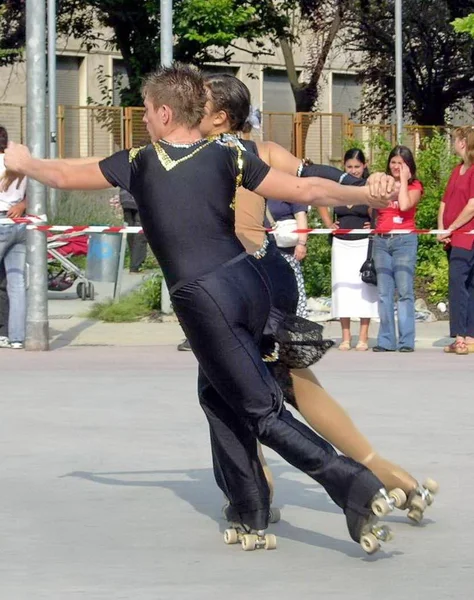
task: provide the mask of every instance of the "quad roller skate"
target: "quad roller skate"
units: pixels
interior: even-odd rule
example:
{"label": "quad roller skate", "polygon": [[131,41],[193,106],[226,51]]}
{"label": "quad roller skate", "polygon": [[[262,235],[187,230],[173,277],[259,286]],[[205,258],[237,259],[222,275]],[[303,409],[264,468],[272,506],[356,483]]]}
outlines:
{"label": "quad roller skate", "polygon": [[427,478],[422,484],[418,484],[408,495],[402,490],[394,490],[390,493],[394,493],[396,497],[396,507],[404,510],[408,510],[408,518],[415,523],[420,523],[423,518],[425,510],[434,502],[434,496],[438,493],[439,485],[435,480]]}
{"label": "quad roller skate", "polygon": [[264,529],[254,529],[240,522],[238,513],[228,503],[223,509],[223,513],[230,526],[224,532],[224,542],[229,545],[240,543],[243,551],[252,551],[258,549],[272,550],[277,548],[277,539],[275,535],[271,534],[266,534]]}
{"label": "quad roller skate", "polygon": [[231,527],[225,530],[224,535],[224,540],[226,544],[235,544],[240,543],[243,550],[246,551],[252,551],[256,549],[262,549],[269,550],[276,549],[277,543],[277,539],[275,535],[271,534],[265,534],[265,530],[252,530],[243,524],[235,522],[230,522]]}
{"label": "quad roller skate", "polygon": [[373,554],[379,550],[382,542],[387,542],[393,540],[393,534],[390,528],[386,525],[378,525],[379,518],[385,516],[394,510],[398,505],[400,498],[403,499],[404,492],[399,489],[395,489],[388,492],[383,488],[370,500],[369,507],[362,509],[346,508],[345,513],[350,534],[353,540],[359,543],[364,551],[368,554]]}

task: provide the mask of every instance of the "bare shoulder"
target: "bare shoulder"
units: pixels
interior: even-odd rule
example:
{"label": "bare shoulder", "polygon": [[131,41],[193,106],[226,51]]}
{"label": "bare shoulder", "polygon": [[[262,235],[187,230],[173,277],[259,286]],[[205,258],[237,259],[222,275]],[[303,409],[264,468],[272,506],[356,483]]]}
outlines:
{"label": "bare shoulder", "polygon": [[256,141],[257,151],[258,149],[258,154],[261,159],[268,164],[270,164],[270,158],[272,146],[279,146],[273,142],[269,141]]}

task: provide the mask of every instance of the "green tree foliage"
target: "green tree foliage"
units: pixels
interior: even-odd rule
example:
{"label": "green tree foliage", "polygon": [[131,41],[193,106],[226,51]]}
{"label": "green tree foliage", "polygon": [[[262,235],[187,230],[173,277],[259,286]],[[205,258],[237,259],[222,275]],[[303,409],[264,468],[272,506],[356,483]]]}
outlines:
{"label": "green tree foliage", "polygon": [[[93,50],[100,42],[116,47],[122,55],[130,86],[122,91],[123,104],[134,105],[141,104],[140,89],[142,77],[160,65],[160,0],[58,0],[58,13],[57,27],[58,35],[80,39],[85,50]],[[265,48],[263,37],[271,39],[287,30],[289,19],[283,10],[276,13],[271,12],[266,4],[252,0],[174,0],[174,31],[176,43],[173,50],[175,60],[201,65],[216,62],[229,62],[238,40],[253,42],[255,47],[249,52],[255,56],[271,51]],[[10,64],[21,57],[25,42],[25,6],[23,0],[7,0],[0,10],[0,65]]]}
{"label": "green tree foliage", "polygon": [[472,13],[467,16],[463,18],[458,18],[453,21],[452,24],[456,32],[461,33],[466,33],[473,37],[474,37],[474,13]]}
{"label": "green tree foliage", "polygon": [[[471,39],[467,36],[459,36],[450,24],[454,19],[468,16],[474,9],[474,0],[403,0],[403,60],[404,110],[418,125],[444,125],[448,108],[456,107],[466,100],[474,100],[474,50]],[[362,55],[353,54],[353,66],[359,70],[360,78],[367,88],[362,109],[363,116],[369,119],[380,116],[389,117],[393,113],[395,101],[394,18],[394,0],[355,0],[352,4],[351,21],[346,29],[349,49],[360,51]]]}

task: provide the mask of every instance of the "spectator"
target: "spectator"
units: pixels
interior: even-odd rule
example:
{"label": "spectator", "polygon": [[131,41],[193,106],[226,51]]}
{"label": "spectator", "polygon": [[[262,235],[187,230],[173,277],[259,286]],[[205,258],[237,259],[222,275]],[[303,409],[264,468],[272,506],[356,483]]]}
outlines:
{"label": "spectator", "polygon": [[[19,349],[23,348],[25,336],[26,316],[26,293],[25,282],[26,260],[26,224],[0,224],[0,261],[4,262],[9,303],[8,330],[8,337],[4,335],[0,339],[0,347]],[[26,178],[14,179],[6,170],[4,164],[4,152],[8,143],[8,135],[6,129],[0,126],[0,218],[15,218],[20,217],[24,214],[26,182]]]}
{"label": "spectator", "polygon": [[7,289],[6,276],[3,260],[0,263],[0,348],[4,343],[8,342],[8,316],[9,310]]}
{"label": "spectator", "polygon": [[[305,258],[307,251],[307,233],[295,235],[295,244],[283,247],[279,242],[278,237],[275,235],[275,240],[281,255],[285,258],[292,268],[294,272],[298,288],[298,303],[296,312],[297,316],[307,318],[307,301],[304,280],[300,262]],[[308,207],[303,205],[269,200],[267,202],[267,214],[266,225],[273,227],[274,224],[285,221],[292,221],[294,229],[308,229],[307,216]]]}
{"label": "spectator", "polygon": [[[143,234],[128,234],[127,239],[130,255],[130,273],[138,273],[147,255],[147,241],[145,235]],[[141,226],[137,205],[132,195],[124,190],[120,190],[119,197],[123,212],[125,223],[129,226]]]}
{"label": "spectator", "polygon": [[449,290],[450,336],[456,340],[444,348],[444,352],[465,355],[474,351],[474,236],[461,233],[474,229],[474,127],[461,127],[454,131],[454,149],[463,162],[452,171],[438,214],[438,229],[447,229],[449,233],[438,236],[449,251]]}
{"label": "spectator", "polygon": [[[415,347],[414,275],[416,263],[418,240],[416,235],[408,234],[389,234],[374,235],[374,261],[377,275],[378,303],[380,322],[377,344],[372,350],[376,352],[398,351],[403,352],[413,352]],[[389,154],[386,172],[394,177],[400,184],[399,198],[388,207],[378,211],[377,230],[415,229],[416,208],[423,194],[423,187],[420,181],[416,179],[416,165],[412,152],[405,146],[396,146]],[[395,291],[398,291],[398,345],[395,326]]]}
{"label": "spectator", "polygon": [[[355,348],[358,351],[367,351],[369,334],[370,319],[378,316],[377,303],[377,287],[362,282],[359,270],[367,258],[369,242],[367,235],[339,234],[335,233],[332,242],[332,317],[340,320],[342,332],[342,340],[338,350],[347,351],[351,349],[351,317],[360,319],[359,339]],[[371,213],[367,206],[335,207],[334,214],[335,221],[331,226],[335,229],[360,229],[370,227]],[[344,156],[344,170],[354,176],[366,179],[369,175],[364,154],[360,149],[349,149]]]}

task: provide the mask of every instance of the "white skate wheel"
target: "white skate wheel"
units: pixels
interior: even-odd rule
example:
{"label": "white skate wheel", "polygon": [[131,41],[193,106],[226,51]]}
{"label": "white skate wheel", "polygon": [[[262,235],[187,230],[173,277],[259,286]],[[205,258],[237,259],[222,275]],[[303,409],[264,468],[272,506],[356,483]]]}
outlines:
{"label": "white skate wheel", "polygon": [[379,517],[384,516],[388,514],[392,511],[392,508],[385,498],[379,498],[371,503],[371,508],[373,513]]}
{"label": "white skate wheel", "polygon": [[234,529],[226,529],[224,532],[224,542],[227,544],[236,544],[238,541],[238,535],[236,530]]}
{"label": "white skate wheel", "polygon": [[243,551],[252,551],[256,549],[257,544],[258,536],[253,534],[243,534],[241,543]]}
{"label": "white skate wheel", "polygon": [[271,507],[269,513],[269,523],[276,523],[280,521],[281,519],[281,513],[280,509],[276,507]]}
{"label": "white skate wheel", "polygon": [[271,550],[276,549],[277,545],[277,539],[275,535],[273,534],[266,534],[265,537],[265,544],[264,548],[267,550]]}
{"label": "white skate wheel", "polygon": [[416,508],[414,508],[409,511],[407,515],[409,519],[416,523],[420,523],[422,521],[423,517],[423,512]]}
{"label": "white skate wheel", "polygon": [[368,554],[373,554],[380,548],[380,544],[374,534],[369,533],[364,535],[360,539],[360,544],[365,552]]}
{"label": "white skate wheel", "polygon": [[434,495],[438,493],[439,489],[439,484],[434,480],[430,478],[426,478],[422,484],[424,488],[425,488],[432,494]]}
{"label": "white skate wheel", "polygon": [[445,313],[447,311],[447,307],[446,303],[442,302],[440,302],[437,304],[437,308],[441,313]]}
{"label": "white skate wheel", "polygon": [[407,501],[407,496],[403,489],[397,488],[395,488],[388,493],[389,497],[393,499],[396,508],[401,508],[405,506]]}

